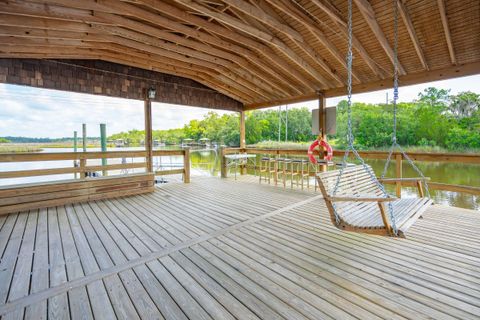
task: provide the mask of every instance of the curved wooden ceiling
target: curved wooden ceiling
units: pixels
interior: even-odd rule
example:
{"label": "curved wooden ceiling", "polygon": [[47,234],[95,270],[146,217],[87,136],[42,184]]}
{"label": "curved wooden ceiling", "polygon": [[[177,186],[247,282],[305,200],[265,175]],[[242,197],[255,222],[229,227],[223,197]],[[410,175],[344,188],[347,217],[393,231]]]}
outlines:
{"label": "curved wooden ceiling", "polygon": [[[116,0],[29,0],[0,0],[0,57],[99,59],[186,77],[195,80],[244,103],[247,108],[265,107],[276,103],[299,101],[314,98],[318,91],[322,91],[328,96],[343,94],[347,75],[345,60],[347,46],[346,29],[347,0],[341,0]],[[397,2],[400,14],[399,27],[399,56],[401,80],[405,84],[476,73],[480,73],[480,0],[409,0]],[[382,0],[354,0],[354,52],[353,83],[358,90],[371,90],[389,86],[393,72],[393,2]]]}

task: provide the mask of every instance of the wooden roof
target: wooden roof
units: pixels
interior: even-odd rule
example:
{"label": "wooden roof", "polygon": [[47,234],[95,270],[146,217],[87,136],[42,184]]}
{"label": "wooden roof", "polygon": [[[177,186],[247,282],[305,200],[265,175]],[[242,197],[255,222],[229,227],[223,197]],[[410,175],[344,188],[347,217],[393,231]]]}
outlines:
{"label": "wooden roof", "polygon": [[[128,1],[106,0],[29,0],[0,0],[0,57],[99,59],[182,76],[198,81],[243,103],[247,109],[312,99],[321,91],[327,96],[344,95],[347,75],[345,60],[347,47],[346,28],[347,0],[132,0]],[[405,0],[399,2],[399,55],[401,84],[410,84],[464,75],[480,73],[480,0]],[[354,50],[353,79],[355,92],[391,87],[393,70],[393,2],[383,0],[354,0],[353,16]]]}

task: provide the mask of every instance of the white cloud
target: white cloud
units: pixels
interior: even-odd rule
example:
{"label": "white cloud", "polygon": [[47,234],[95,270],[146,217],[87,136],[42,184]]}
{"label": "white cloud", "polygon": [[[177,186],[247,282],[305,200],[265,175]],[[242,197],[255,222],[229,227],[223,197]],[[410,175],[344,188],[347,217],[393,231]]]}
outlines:
{"label": "white cloud", "polygon": [[[60,137],[73,136],[73,130],[81,131],[82,123],[87,123],[87,132],[89,136],[99,136],[99,123],[106,123],[109,134],[132,129],[140,129],[144,127],[143,106],[142,101],[106,97],[19,86],[0,84],[0,98],[1,102],[0,111],[0,136]],[[153,123],[154,129],[168,129],[181,127],[193,119],[199,119],[209,112],[209,109],[180,106],[160,103],[154,103],[152,107]]]}
{"label": "white cloud", "polygon": [[[12,85],[0,84],[0,136],[61,137],[72,136],[74,130],[81,131],[81,123],[87,123],[88,136],[99,136],[99,123],[107,123],[107,134],[134,129],[140,129],[144,127],[143,108],[143,102],[139,101],[51,90]],[[165,129],[178,128],[194,119],[200,119],[210,111],[209,109],[182,106],[159,103],[154,103],[152,109],[154,129]],[[418,93],[430,86],[448,89],[452,89],[452,94],[468,90],[480,93],[480,75],[404,87],[400,87],[400,101],[411,101],[417,98]],[[361,102],[374,103],[385,102],[387,91],[392,98],[392,90],[383,90],[374,92],[354,95],[352,100]],[[318,103],[313,101],[289,105],[295,107],[306,106],[311,109],[318,107]],[[333,106],[346,97],[327,98],[327,106]],[[225,111],[216,111],[220,113],[229,113]]]}

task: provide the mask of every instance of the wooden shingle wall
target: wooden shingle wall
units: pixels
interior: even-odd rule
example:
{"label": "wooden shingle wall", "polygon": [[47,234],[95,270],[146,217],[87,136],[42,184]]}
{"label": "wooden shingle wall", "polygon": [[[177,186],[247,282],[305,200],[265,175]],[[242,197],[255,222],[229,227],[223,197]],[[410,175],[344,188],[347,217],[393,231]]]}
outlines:
{"label": "wooden shingle wall", "polygon": [[0,59],[0,82],[21,85],[99,95],[139,100],[144,100],[144,90],[153,86],[157,92],[155,101],[183,105],[237,111],[242,107],[241,103],[192,80],[168,74],[97,60],[52,60],[30,59],[6,59]]}

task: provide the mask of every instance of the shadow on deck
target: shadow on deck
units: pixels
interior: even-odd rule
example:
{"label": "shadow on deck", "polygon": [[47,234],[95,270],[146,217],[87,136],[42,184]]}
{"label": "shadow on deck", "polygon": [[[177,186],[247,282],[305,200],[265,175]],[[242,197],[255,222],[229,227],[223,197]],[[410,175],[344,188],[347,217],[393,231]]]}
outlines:
{"label": "shadow on deck", "polygon": [[172,183],[160,186],[151,194],[77,204],[0,216],[0,314],[2,318],[49,319],[87,318],[108,319],[203,319],[264,318],[268,319],[387,318],[480,318],[480,212],[435,205],[410,229],[405,240],[341,232],[331,225],[324,203],[318,194],[294,189],[276,188],[253,181],[197,177],[190,184]]}

